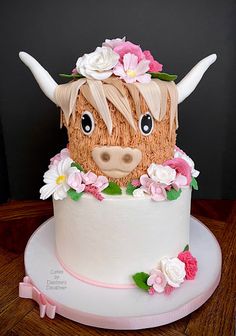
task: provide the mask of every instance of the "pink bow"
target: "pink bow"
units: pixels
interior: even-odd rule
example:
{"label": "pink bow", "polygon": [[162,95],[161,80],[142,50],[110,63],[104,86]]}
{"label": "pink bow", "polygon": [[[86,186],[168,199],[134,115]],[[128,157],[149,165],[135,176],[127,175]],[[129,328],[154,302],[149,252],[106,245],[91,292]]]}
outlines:
{"label": "pink bow", "polygon": [[19,284],[19,297],[24,298],[28,298],[32,299],[38,303],[40,312],[40,317],[43,318],[46,314],[49,318],[53,319],[55,316],[56,310],[56,306],[46,298],[44,294],[43,294],[33,285],[31,280],[29,276],[25,276],[22,283],[21,281]]}

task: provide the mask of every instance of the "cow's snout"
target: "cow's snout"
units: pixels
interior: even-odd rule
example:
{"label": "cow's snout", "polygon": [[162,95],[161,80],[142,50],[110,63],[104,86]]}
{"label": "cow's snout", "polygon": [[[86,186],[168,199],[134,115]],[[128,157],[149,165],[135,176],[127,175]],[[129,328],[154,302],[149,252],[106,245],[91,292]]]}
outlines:
{"label": "cow's snout", "polygon": [[95,147],[92,151],[92,156],[95,162],[102,172],[106,175],[110,177],[117,178],[121,178],[126,176],[135,169],[140,162],[142,157],[142,153],[139,149],[126,147],[125,148],[117,146],[102,146],[100,147]]}

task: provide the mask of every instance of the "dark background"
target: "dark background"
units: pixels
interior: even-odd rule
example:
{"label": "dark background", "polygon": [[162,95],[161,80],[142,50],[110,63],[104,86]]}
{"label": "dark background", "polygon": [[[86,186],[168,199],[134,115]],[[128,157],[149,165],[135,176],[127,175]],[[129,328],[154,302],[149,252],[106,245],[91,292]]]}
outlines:
{"label": "dark background", "polygon": [[201,174],[198,179],[201,189],[193,196],[199,198],[235,198],[235,170],[236,166],[235,153],[236,138],[235,133],[236,112],[233,108],[235,91],[235,36],[234,23],[236,11],[234,0],[208,1],[160,1],[152,0],[140,1],[136,0],[102,1],[88,0],[58,1],[1,1],[0,10],[0,41],[1,45],[0,60],[0,109],[1,113],[0,136],[0,202],[9,197],[13,199],[30,199],[39,197],[38,191],[42,184],[42,177],[47,168],[49,158],[58,152],[67,143],[65,130],[59,130],[59,112],[55,105],[44,96],[30,72],[18,59],[18,51],[23,50],[34,56],[49,72],[58,83],[63,83],[57,73],[70,72],[79,56],[91,52],[106,39],[126,36],[128,40],[140,45],[144,49],[149,49],[157,60],[164,64],[164,71],[179,74],[179,81],[199,60],[212,53],[217,53],[218,59],[209,69],[193,94],[179,106],[179,127],[177,144],[193,158]]}

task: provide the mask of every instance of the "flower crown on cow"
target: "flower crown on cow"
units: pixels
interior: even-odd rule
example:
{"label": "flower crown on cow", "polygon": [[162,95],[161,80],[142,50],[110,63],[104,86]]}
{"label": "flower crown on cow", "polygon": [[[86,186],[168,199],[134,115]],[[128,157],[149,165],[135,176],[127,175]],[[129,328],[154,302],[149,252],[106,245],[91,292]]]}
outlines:
{"label": "flower crown on cow", "polygon": [[125,82],[128,83],[136,83],[134,82],[146,83],[150,82],[151,78],[156,78],[167,81],[174,81],[177,77],[176,75],[172,75],[162,72],[163,65],[156,61],[149,50],[142,51],[140,46],[128,41],[124,38],[108,39],[103,42],[102,47],[97,47],[95,51],[89,54],[85,54],[81,57],[79,57],[76,63],[76,67],[72,70],[72,74],[60,74],[60,76],[68,78],[86,78],[98,80],[104,80],[113,75],[117,76]]}

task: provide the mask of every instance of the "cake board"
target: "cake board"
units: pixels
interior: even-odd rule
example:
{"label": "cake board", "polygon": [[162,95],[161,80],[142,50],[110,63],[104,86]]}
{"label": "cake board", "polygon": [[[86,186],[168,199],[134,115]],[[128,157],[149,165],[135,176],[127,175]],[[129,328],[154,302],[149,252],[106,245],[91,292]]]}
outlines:
{"label": "cake board", "polygon": [[131,330],[155,327],[171,323],[191,313],[205,303],[215,290],[219,283],[221,272],[221,252],[220,247],[215,237],[205,225],[195,218],[191,216],[190,233],[190,241],[191,251],[198,261],[198,272],[195,280],[185,282],[168,296],[163,294],[151,296],[137,288],[123,289],[114,289],[94,286],[77,279],[63,269],[56,256],[54,236],[54,218],[52,217],[41,225],[33,234],[29,240],[25,250],[25,266],[26,276],[19,286],[19,293],[21,297],[34,299],[39,305],[41,317],[47,316],[53,318],[57,314],[83,324],[101,328],[124,330]]}

